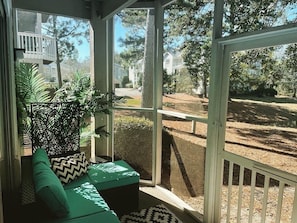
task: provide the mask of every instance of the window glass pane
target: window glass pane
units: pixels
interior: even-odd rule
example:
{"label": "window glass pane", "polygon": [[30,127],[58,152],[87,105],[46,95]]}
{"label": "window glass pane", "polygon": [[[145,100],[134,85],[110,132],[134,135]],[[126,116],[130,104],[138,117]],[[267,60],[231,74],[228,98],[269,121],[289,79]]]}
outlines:
{"label": "window glass pane", "polygon": [[294,22],[296,23],[297,15],[296,10],[297,4],[295,0],[266,1],[251,0],[247,1],[231,0],[225,0],[223,27],[225,36],[237,34],[246,32],[255,31],[277,26],[284,25]]}
{"label": "window glass pane", "polygon": [[[115,27],[114,50],[115,48],[114,57],[114,70],[113,83],[116,95],[123,96],[126,100],[116,106],[129,107],[136,107],[151,108],[153,105],[153,96],[152,92],[153,88],[153,79],[154,71],[153,60],[154,56],[153,52],[154,48],[154,24],[154,16],[150,10],[145,10],[125,9],[116,15],[114,20]],[[150,46],[145,51],[145,43]]]}
{"label": "window glass pane", "polygon": [[208,90],[210,70],[211,33],[213,17],[213,10],[214,6],[212,1],[189,1],[185,2],[181,1],[177,1],[170,5],[165,9],[164,30],[164,45],[163,66],[164,70],[163,75],[163,109],[166,110],[189,114],[199,116],[207,117]]}
{"label": "window glass pane", "polygon": [[188,94],[184,93],[174,93],[176,94],[164,95],[163,98],[163,110],[168,111],[180,112],[181,113],[193,115],[193,116],[198,117],[207,118],[208,108],[208,98],[202,98]]}
{"label": "window glass pane", "polygon": [[226,150],[291,173],[297,173],[297,142],[297,103],[296,99],[297,79],[296,55],[297,51],[297,44],[292,44],[268,48],[256,49],[232,53],[230,80],[230,96],[228,104],[227,126],[226,133]]}
{"label": "window glass pane", "polygon": [[163,115],[163,143],[162,152],[163,156],[162,169],[162,185],[169,190],[170,190],[194,210],[203,213],[204,197],[204,188],[205,158],[206,140],[207,124],[197,122],[193,132],[192,130],[193,126],[191,121],[184,120],[177,118]]}
{"label": "window glass pane", "polygon": [[166,157],[162,164],[162,185],[184,201],[192,209],[199,213],[203,213],[204,197],[204,191],[205,155],[207,124],[195,121],[198,118],[207,119],[208,107],[208,84],[210,72],[210,57],[211,35],[213,16],[213,1],[177,1],[165,8],[164,35],[163,74],[163,88],[162,107],[164,114],[162,115],[163,135],[163,144],[162,151],[163,157]]}
{"label": "window glass pane", "polygon": [[134,169],[140,173],[141,179],[152,180],[152,138],[153,122],[149,119],[152,113],[126,110],[114,111],[114,143],[115,159],[122,159],[127,161]]}

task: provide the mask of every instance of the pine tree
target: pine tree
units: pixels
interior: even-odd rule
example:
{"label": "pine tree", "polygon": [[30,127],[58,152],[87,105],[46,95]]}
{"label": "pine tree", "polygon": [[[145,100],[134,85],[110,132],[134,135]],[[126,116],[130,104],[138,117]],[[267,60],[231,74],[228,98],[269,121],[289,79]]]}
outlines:
{"label": "pine tree", "polygon": [[119,15],[122,20],[123,25],[128,29],[125,39],[120,39],[121,43],[125,47],[124,51],[119,55],[126,60],[128,65],[130,66],[143,58],[144,66],[144,72],[142,78],[142,96],[141,107],[152,107],[153,103],[153,95],[151,94],[153,87],[153,74],[154,70],[153,61],[154,39],[154,12],[153,8],[148,10],[126,10],[122,11]]}
{"label": "pine tree", "polygon": [[137,10],[127,9],[122,11],[118,14],[118,18],[126,29],[127,30],[125,38],[120,38],[119,41],[122,48],[123,46],[123,50],[120,54],[120,57],[127,63],[123,64],[128,67],[140,60],[143,59],[144,53],[145,36],[146,28],[146,20],[147,10]]}
{"label": "pine tree", "polygon": [[61,88],[62,84],[61,63],[66,57],[73,58],[77,57],[78,52],[75,48],[75,43],[81,44],[83,38],[88,39],[88,35],[89,31],[88,26],[88,22],[82,20],[78,20],[70,18],[60,17],[62,16],[51,15],[48,20],[47,23],[43,24],[42,28],[44,33],[56,39],[56,55],[57,59],[56,62],[57,66],[58,84]]}
{"label": "pine tree", "polygon": [[[214,6],[212,1],[194,1],[178,0],[176,4],[170,5],[166,12],[166,18],[165,31],[168,44],[181,39],[181,45],[177,46],[177,50],[181,51],[183,56],[184,62],[191,77],[194,86],[198,87],[201,80],[203,84],[202,88],[207,89],[209,75],[210,71],[211,41],[213,14],[213,8]],[[206,89],[204,93],[206,97],[207,92]]]}
{"label": "pine tree", "polygon": [[288,88],[292,90],[293,91],[292,96],[292,97],[296,97],[297,89],[297,44],[292,44],[288,46],[285,53],[286,55],[286,66],[288,70],[288,72],[285,76],[284,74],[284,79],[286,80]]}

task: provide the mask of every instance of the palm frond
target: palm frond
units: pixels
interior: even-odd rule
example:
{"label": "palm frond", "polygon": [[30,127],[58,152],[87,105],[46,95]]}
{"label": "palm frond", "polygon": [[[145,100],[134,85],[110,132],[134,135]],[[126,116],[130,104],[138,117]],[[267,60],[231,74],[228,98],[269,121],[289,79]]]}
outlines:
{"label": "palm frond", "polygon": [[51,99],[46,85],[45,80],[38,70],[38,67],[35,65],[25,63],[21,63],[16,66],[15,72],[16,71],[15,75],[16,89],[17,105],[18,115],[19,129],[20,131],[24,130],[26,123],[27,118],[29,114],[28,107],[31,102],[49,102]]}

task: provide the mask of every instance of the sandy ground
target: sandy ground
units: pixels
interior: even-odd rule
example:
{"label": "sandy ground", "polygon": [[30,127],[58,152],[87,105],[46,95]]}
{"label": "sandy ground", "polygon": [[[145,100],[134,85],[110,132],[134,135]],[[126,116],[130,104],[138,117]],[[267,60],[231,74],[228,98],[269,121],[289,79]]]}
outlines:
{"label": "sandy ground", "polygon": [[[297,101],[293,99],[278,98],[265,101],[259,101],[243,99],[233,99],[228,104],[228,111],[226,127],[225,149],[231,152],[242,156],[271,166],[290,173],[297,174]],[[228,204],[228,186],[222,186],[222,222],[236,222],[238,214],[241,216],[241,222],[248,222],[250,194],[250,186],[243,186],[241,194],[239,191],[239,187],[234,185],[232,188],[232,198],[230,204]],[[207,117],[208,100],[193,96],[182,94],[173,94],[164,97],[164,101],[165,109]],[[295,191],[293,187],[285,187],[284,198],[282,209],[281,222],[290,222],[291,219],[293,199]],[[278,187],[274,186],[269,188],[269,193],[266,216],[266,222],[275,222],[278,194]],[[183,132],[191,133],[191,122],[179,120],[164,120],[163,125],[187,137]],[[255,199],[253,213],[253,222],[260,222],[262,217],[261,212],[263,205],[262,201],[264,192],[263,187],[256,187],[255,192]],[[203,214],[203,197],[190,197],[182,196],[181,198],[188,204],[196,210]],[[206,147],[206,140],[207,128],[206,124],[197,124],[195,142]],[[242,198],[241,211],[238,213],[238,199]],[[230,219],[226,219],[227,214],[230,210]],[[193,141],[193,136],[188,138]]]}

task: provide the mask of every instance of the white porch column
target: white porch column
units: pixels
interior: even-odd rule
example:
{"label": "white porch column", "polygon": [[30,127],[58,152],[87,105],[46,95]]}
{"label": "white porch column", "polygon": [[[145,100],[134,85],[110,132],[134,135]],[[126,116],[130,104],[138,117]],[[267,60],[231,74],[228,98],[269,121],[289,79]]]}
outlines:
{"label": "white porch column", "polygon": [[208,123],[206,157],[205,165],[204,206],[204,222],[220,222],[220,204],[222,180],[222,176],[223,164],[221,155],[224,148],[226,115],[228,95],[228,77],[223,77],[224,62],[222,57],[223,49],[216,40],[222,37],[222,23],[224,2],[220,0],[215,0],[214,22],[212,42],[211,67],[210,87],[209,96]]}
{"label": "white porch column", "polygon": [[[90,35],[91,57],[91,77],[95,84],[96,89],[100,90],[101,93],[111,92],[111,87],[109,84],[109,79],[112,75],[113,57],[113,18],[107,20],[103,20],[97,17],[95,7],[93,7],[94,12],[90,21],[91,25]],[[92,138],[91,147],[91,156],[94,157],[94,155],[111,155],[111,137],[103,137],[99,138]],[[106,130],[110,133],[111,129],[110,118],[104,114],[97,114],[92,123],[92,129],[104,125]]]}
{"label": "white porch column", "polygon": [[162,99],[163,93],[162,95],[163,81],[163,37],[164,15],[164,11],[163,7],[159,1],[155,1],[155,40],[154,48],[155,46],[154,53],[154,76],[155,74],[154,81],[154,120],[155,126],[154,124],[153,151],[153,183],[156,184],[161,184],[161,175],[162,153],[162,114],[158,113],[158,109],[162,109]]}

